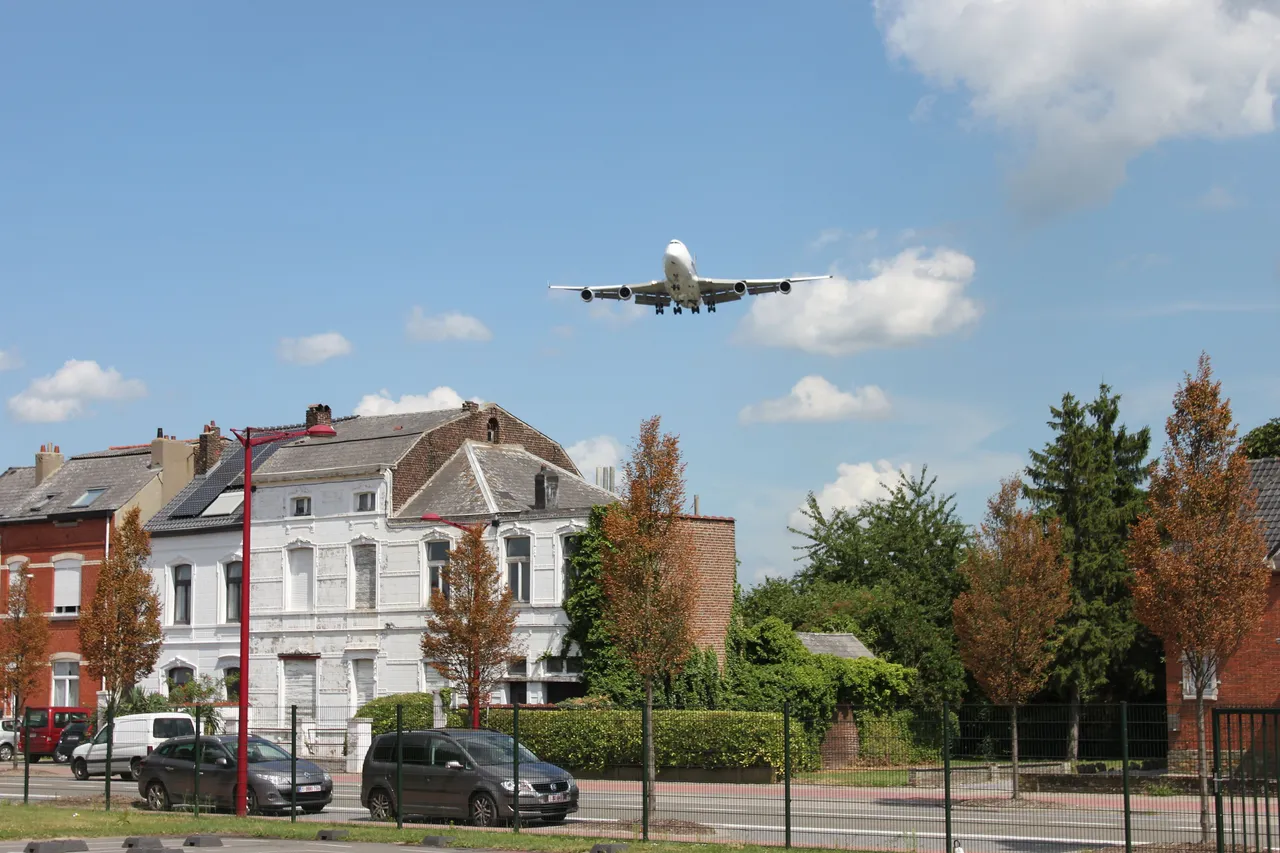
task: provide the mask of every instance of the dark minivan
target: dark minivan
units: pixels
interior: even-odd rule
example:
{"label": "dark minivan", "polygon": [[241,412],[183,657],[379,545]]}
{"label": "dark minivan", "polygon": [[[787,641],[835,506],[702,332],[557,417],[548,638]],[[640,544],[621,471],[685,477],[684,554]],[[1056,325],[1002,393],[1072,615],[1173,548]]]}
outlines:
{"label": "dark minivan", "polygon": [[365,757],[362,775],[361,802],[375,820],[393,819],[399,810],[403,815],[465,818],[475,826],[492,826],[514,817],[513,805],[518,801],[521,820],[530,818],[559,823],[578,808],[579,788],[569,772],[543,761],[521,744],[518,794],[513,781],[513,750],[516,744],[510,736],[491,730],[451,729],[404,732],[402,763],[403,797],[396,796],[397,736],[393,733],[376,736]]}

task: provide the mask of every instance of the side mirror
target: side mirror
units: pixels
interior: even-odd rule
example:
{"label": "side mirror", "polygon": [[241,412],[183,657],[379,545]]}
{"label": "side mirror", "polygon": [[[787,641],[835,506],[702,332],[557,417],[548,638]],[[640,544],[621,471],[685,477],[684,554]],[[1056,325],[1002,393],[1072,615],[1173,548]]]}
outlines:
{"label": "side mirror", "polygon": [[215,766],[222,767],[226,767],[230,765],[229,760],[225,757],[218,757],[215,761]]}
{"label": "side mirror", "polygon": [[450,770],[462,770],[463,766],[461,762],[455,760],[451,760],[446,762],[445,767]]}

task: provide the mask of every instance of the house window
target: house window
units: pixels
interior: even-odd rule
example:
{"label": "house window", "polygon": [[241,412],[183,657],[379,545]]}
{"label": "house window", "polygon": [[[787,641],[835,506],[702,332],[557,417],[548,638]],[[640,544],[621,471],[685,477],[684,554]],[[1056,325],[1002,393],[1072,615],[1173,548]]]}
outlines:
{"label": "house window", "polygon": [[526,658],[511,659],[508,664],[508,675],[513,676],[528,676],[528,664]]}
{"label": "house window", "polygon": [[373,512],[376,508],[376,500],[375,493],[371,492],[362,492],[355,495],[356,505],[356,511],[361,512]]}
{"label": "house window", "polygon": [[487,429],[487,441],[494,444],[499,443],[500,434],[499,429],[499,423],[497,417],[489,418]]}
{"label": "house window", "polygon": [[375,661],[371,659],[354,659],[352,663],[352,671],[356,700],[356,710],[360,709],[375,698],[375,682],[374,667]]}
{"label": "house window", "polygon": [[431,593],[439,590],[447,601],[449,598],[449,586],[445,571],[449,561],[449,543],[445,541],[429,542],[427,548]]}
{"label": "house window", "polygon": [[506,540],[506,552],[508,575],[508,586],[515,601],[520,602],[528,602],[530,598],[531,572],[530,557],[531,539],[527,537],[511,537]]}
{"label": "house window", "polygon": [[79,663],[72,661],[58,661],[53,663],[53,692],[52,705],[62,707],[76,707],[79,703]]}
{"label": "house window", "polygon": [[87,490],[70,505],[73,508],[84,508],[91,505],[103,494],[108,490],[105,488],[95,488]]}
{"label": "house window", "polygon": [[577,656],[573,657],[559,656],[546,658],[544,661],[544,670],[546,674],[551,675],[582,673],[582,658]]}
{"label": "house window", "polygon": [[224,677],[223,679],[226,692],[226,697],[228,702],[238,703],[240,692],[240,671],[239,667],[229,667],[224,670]]}
{"label": "house window", "polygon": [[564,586],[563,595],[566,602],[573,590],[573,584],[576,577],[573,565],[573,559],[581,546],[582,534],[564,536],[562,540],[563,562],[562,571]]}
{"label": "house window", "polygon": [[355,576],[354,583],[354,607],[358,610],[372,610],[376,608],[376,578],[377,546],[373,544],[361,544],[352,547]]}
{"label": "house window", "polygon": [[191,625],[191,585],[192,569],[190,565],[179,565],[173,567],[173,587],[174,593],[173,624],[178,625]]}
{"label": "house window", "polygon": [[169,692],[172,697],[175,690],[191,682],[194,677],[194,672],[190,667],[172,667],[168,672],[168,678]]}
{"label": "house window", "polygon": [[296,517],[303,517],[311,515],[311,497],[294,497],[292,503],[293,508],[292,515]]}
{"label": "house window", "polygon": [[527,704],[527,684],[524,682],[508,682],[507,686],[508,698],[510,704]]}
{"label": "house window", "polygon": [[312,585],[314,554],[309,548],[297,548],[289,551],[289,610],[297,612],[306,612],[312,610]]}
{"label": "house window", "polygon": [[225,583],[226,593],[226,623],[240,623],[242,588],[242,562],[236,561],[226,564],[226,579]]}
{"label": "house window", "polygon": [[[1188,665],[1187,658],[1184,652],[1182,660],[1182,691],[1184,700],[1194,700],[1196,696],[1196,688],[1194,674],[1192,667]],[[1217,700],[1219,682],[1215,662],[1207,661],[1208,675],[1203,698],[1207,700]]]}
{"label": "house window", "polygon": [[287,720],[290,708],[297,706],[297,720],[313,722],[315,718],[316,688],[316,659],[287,659],[283,661],[284,674],[284,709]]}
{"label": "house window", "polygon": [[55,563],[54,582],[54,615],[77,615],[80,608],[81,584],[81,563],[77,560],[63,560]]}

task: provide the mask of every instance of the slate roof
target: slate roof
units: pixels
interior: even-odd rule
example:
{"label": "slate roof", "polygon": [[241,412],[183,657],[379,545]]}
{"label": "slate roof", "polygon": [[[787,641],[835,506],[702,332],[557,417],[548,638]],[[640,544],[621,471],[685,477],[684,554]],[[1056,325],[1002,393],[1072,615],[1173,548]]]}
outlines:
{"label": "slate roof", "polygon": [[[37,520],[62,515],[98,515],[114,512],[134,497],[158,473],[150,467],[151,455],[150,444],[97,452],[70,457],[40,485],[34,484],[34,468],[9,469],[0,481],[0,524]],[[87,507],[71,507],[87,490],[100,488],[107,490]],[[3,485],[11,476],[16,478],[12,487]],[[19,487],[24,480],[28,488]]]}
{"label": "slate roof", "polygon": [[[547,462],[518,445],[467,441],[406,504],[396,517],[400,521],[418,520],[423,513],[434,513],[446,518],[482,515],[542,512],[549,515],[563,515],[565,510],[582,510],[617,501],[615,495],[586,481],[575,473]],[[556,507],[545,510],[534,510],[534,478],[543,467],[558,475]]]}
{"label": "slate roof", "polygon": [[337,435],[329,438],[305,438],[283,444],[260,469],[264,475],[390,466],[398,461],[416,442],[421,435],[453,421],[469,416],[463,409],[446,410],[378,416],[362,416],[333,420]]}
{"label": "slate roof", "polygon": [[797,632],[797,636],[805,647],[813,654],[828,654],[847,659],[874,658],[875,656],[855,635],[848,633],[815,633]]}
{"label": "slate roof", "polygon": [[1269,557],[1275,557],[1280,551],[1280,458],[1251,460],[1251,474],[1253,483],[1259,490],[1257,505],[1258,514],[1263,522]]}
{"label": "slate roof", "polygon": [[[224,448],[218,463],[207,474],[195,476],[191,482],[147,522],[145,528],[150,532],[162,535],[166,533],[204,531],[240,527],[243,519],[242,505],[228,515],[206,516],[200,515],[224,491],[243,491],[243,453],[238,445]],[[266,460],[281,448],[281,444],[265,444],[254,448],[254,472],[258,471]]]}

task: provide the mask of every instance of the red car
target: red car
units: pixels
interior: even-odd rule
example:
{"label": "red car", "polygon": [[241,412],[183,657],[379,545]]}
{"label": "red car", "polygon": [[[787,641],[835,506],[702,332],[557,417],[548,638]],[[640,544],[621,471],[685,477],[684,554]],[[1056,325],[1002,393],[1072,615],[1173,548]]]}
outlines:
{"label": "red car", "polygon": [[80,707],[28,707],[25,712],[26,725],[22,727],[19,738],[19,748],[26,751],[30,742],[31,761],[38,761],[42,756],[54,754],[64,728],[73,722],[88,722],[92,713],[92,709]]}

